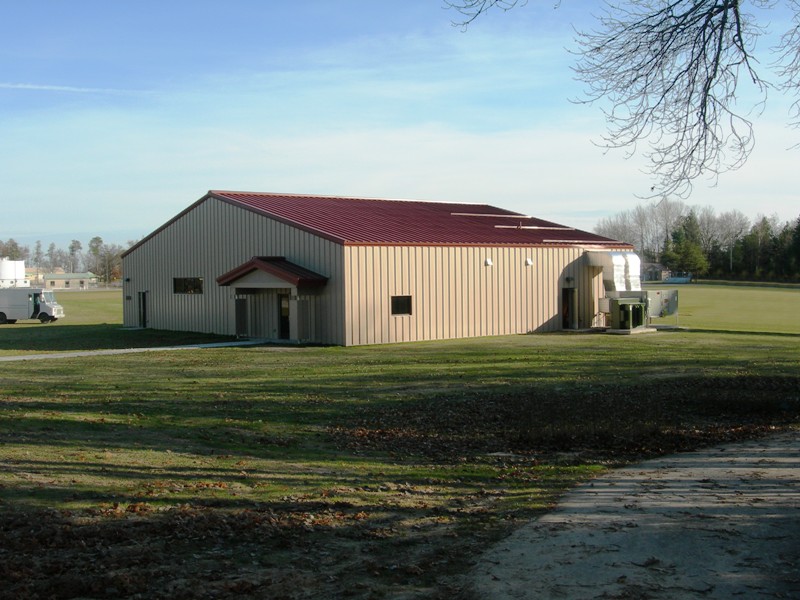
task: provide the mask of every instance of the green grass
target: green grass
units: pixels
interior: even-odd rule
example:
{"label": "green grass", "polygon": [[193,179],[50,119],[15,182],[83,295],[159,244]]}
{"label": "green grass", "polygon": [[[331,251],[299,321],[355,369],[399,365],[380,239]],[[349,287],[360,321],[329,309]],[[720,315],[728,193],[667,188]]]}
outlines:
{"label": "green grass", "polygon": [[[487,544],[552,506],[564,491],[611,466],[645,457],[797,427],[800,422],[800,346],[794,336],[691,331],[620,337],[591,334],[534,335],[355,348],[229,348],[2,363],[0,391],[0,580],[5,581],[0,597],[232,597],[241,598],[288,597],[313,589],[314,597],[456,597],[460,592],[459,576]],[[69,312],[86,323],[0,327],[0,348],[12,349],[8,339],[64,351],[71,347],[58,328],[95,331],[90,317],[77,316],[103,298],[62,295]],[[19,332],[42,332],[35,341]],[[113,342],[100,336],[100,347]]]}
{"label": "green grass", "polygon": [[679,313],[677,317],[673,316],[655,320],[656,323],[673,324],[677,321],[679,325],[695,329],[729,331],[740,331],[774,333],[800,334],[800,286],[788,287],[763,287],[716,284],[692,284],[677,286],[648,286],[654,288],[678,289],[679,293]]}
{"label": "green grass", "polygon": [[66,317],[53,323],[42,324],[37,320],[28,320],[0,326],[0,356],[102,349],[153,347],[224,341],[231,337],[187,332],[174,332],[150,329],[142,330],[122,328],[122,295],[120,290],[104,291],[64,291],[55,293],[57,300],[64,308]]}

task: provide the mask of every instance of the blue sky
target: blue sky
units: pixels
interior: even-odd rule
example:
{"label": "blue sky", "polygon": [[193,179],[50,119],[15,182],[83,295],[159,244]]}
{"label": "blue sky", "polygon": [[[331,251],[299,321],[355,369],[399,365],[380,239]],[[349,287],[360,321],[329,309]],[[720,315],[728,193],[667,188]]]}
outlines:
{"label": "blue sky", "polygon": [[[653,182],[641,172],[642,161],[617,152],[606,154],[591,142],[601,138],[604,124],[599,108],[569,102],[582,92],[571,71],[572,24],[588,26],[587,2],[563,0],[557,10],[547,1],[484,17],[465,31],[450,24],[458,16],[436,0],[299,0],[290,3],[249,0],[137,2],[39,0],[3,3],[4,34],[0,42],[0,175],[4,193],[0,238],[65,245],[73,237],[86,243],[94,234],[113,244],[141,238],[212,189],[323,194],[487,203],[590,230],[599,218],[634,207]],[[793,221],[800,213],[798,171],[800,131],[786,128],[788,101],[773,93],[766,111],[756,119],[757,149],[744,169],[724,176],[715,188],[699,181],[688,204],[713,206],[718,213],[737,208],[753,219],[758,213]],[[784,29],[776,12],[774,30]]]}

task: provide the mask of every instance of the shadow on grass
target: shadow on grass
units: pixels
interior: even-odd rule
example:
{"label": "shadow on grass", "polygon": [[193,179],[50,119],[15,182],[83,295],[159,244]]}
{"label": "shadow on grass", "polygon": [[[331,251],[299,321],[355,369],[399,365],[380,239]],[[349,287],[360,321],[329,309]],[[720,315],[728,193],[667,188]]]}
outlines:
{"label": "shadow on grass", "polygon": [[36,326],[18,325],[4,325],[0,327],[0,352],[43,352],[76,351],[156,347],[160,346],[229,341],[233,337],[191,332],[180,332],[150,329],[124,329],[118,324],[66,325],[49,324]]}

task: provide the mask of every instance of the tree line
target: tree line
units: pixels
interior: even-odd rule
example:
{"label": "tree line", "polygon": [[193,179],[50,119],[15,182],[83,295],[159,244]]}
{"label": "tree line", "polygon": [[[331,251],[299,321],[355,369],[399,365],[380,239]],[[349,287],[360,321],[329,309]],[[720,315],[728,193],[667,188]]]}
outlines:
{"label": "tree line", "polygon": [[32,267],[39,273],[50,273],[62,270],[66,273],[77,273],[90,272],[97,276],[99,280],[109,284],[121,279],[122,253],[133,245],[135,241],[129,241],[127,246],[105,243],[100,235],[89,239],[85,249],[80,240],[72,240],[66,249],[57,247],[55,243],[50,243],[45,251],[42,241],[36,241],[32,250],[29,246],[20,244],[12,238],[5,241],[0,240],[0,257],[5,257],[11,260],[24,260],[27,267]]}
{"label": "tree line", "polygon": [[737,209],[717,214],[712,207],[690,207],[680,201],[664,199],[657,203],[639,205],[634,208],[600,220],[595,228],[596,233],[632,244],[645,262],[659,263],[673,271],[714,278],[762,281],[800,281],[800,216],[793,222],[781,222],[777,216],[767,217],[759,214],[753,222]]}

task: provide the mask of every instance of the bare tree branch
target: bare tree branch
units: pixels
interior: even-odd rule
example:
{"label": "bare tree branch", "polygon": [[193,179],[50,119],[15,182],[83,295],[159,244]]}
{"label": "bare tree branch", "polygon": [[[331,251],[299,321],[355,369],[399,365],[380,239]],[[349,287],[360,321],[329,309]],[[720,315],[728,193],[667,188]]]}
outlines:
{"label": "bare tree branch", "polygon": [[480,16],[493,8],[499,9],[505,12],[510,10],[518,6],[524,6],[528,0],[443,0],[446,7],[454,10],[461,14],[464,18],[458,21],[454,21],[452,25],[461,27],[465,29]]}
{"label": "bare tree branch", "polygon": [[[794,13],[793,27],[783,35],[780,46],[772,51],[779,57],[775,64],[780,83],[773,85],[759,74],[754,56],[756,42],[764,32],[752,16],[742,10],[746,0],[606,0],[594,31],[577,31],[578,61],[574,69],[578,78],[586,84],[585,95],[579,102],[601,104],[609,126],[601,145],[608,149],[625,148],[629,156],[640,151],[649,161],[646,171],[656,178],[647,199],[675,195],[685,198],[691,193],[693,182],[704,176],[715,182],[721,173],[741,167],[755,147],[751,114],[764,106],[770,86],[798,97],[790,109],[791,125],[800,128],[800,0],[781,0]],[[465,27],[494,7],[505,11],[526,4],[526,0],[443,0],[465,18],[459,24]],[[773,9],[780,0],[748,0],[752,9]],[[743,88],[751,88],[756,98],[743,106]]]}
{"label": "bare tree branch", "polygon": [[794,10],[793,27],[782,36],[779,47],[775,49],[779,57],[777,63],[779,76],[782,82],[781,89],[799,98],[791,106],[790,113],[791,125],[800,129],[800,0],[787,0]]}
{"label": "bare tree branch", "polygon": [[687,197],[696,178],[705,175],[714,178],[722,172],[740,167],[752,150],[754,142],[751,122],[736,111],[737,89],[744,75],[753,83],[764,102],[768,87],[755,70],[752,53],[755,41],[761,32],[741,10],[739,0],[629,0],[624,7],[608,7],[599,19],[600,31],[578,33],[580,50],[575,72],[587,85],[585,102],[606,101],[611,107],[604,110],[609,129],[603,144],[609,148],[630,148],[634,153],[638,142],[646,140],[649,147],[644,153],[651,163],[647,170],[658,179],[652,197],[670,194]]}

